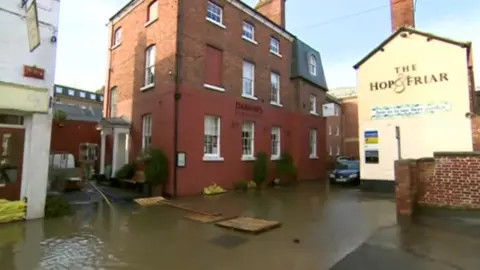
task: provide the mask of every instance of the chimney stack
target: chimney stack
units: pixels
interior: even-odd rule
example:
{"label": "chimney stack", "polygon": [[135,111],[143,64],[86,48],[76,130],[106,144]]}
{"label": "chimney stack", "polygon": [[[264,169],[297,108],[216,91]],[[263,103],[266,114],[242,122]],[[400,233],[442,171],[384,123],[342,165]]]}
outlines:
{"label": "chimney stack", "polygon": [[399,28],[405,26],[415,28],[414,11],[414,5],[413,0],[390,0],[391,15],[392,31],[393,33]]}
{"label": "chimney stack", "polygon": [[258,2],[255,8],[257,11],[265,16],[282,27],[285,28],[285,4],[286,0],[258,0]]}

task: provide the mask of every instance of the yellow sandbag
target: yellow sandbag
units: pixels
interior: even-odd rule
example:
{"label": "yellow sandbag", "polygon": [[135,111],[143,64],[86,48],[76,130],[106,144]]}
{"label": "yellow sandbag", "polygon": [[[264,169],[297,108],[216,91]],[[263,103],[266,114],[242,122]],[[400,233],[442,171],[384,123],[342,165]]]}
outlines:
{"label": "yellow sandbag", "polygon": [[214,183],[214,184],[207,187],[203,189],[204,196],[205,195],[214,195],[224,193],[226,192],[226,190]]}
{"label": "yellow sandbag", "polygon": [[12,222],[13,221],[23,220],[25,217],[25,212],[20,212],[22,213],[17,213],[4,215],[0,215],[0,223]]}
{"label": "yellow sandbag", "polygon": [[24,212],[26,208],[26,203],[23,201],[8,201],[6,202],[0,203],[0,216],[3,215],[21,212]]}

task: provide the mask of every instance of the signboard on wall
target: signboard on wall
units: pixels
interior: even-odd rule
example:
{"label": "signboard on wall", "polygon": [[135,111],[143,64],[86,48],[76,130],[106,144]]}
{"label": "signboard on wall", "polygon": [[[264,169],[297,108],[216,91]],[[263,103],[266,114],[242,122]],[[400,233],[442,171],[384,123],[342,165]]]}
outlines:
{"label": "signboard on wall", "polygon": [[365,163],[372,164],[378,164],[379,162],[379,149],[378,144],[379,142],[378,131],[374,130],[369,130],[371,131],[365,131],[364,134],[365,143],[364,141],[365,148],[364,146],[365,156]]}
{"label": "signboard on wall", "polygon": [[451,108],[451,104],[447,102],[442,102],[438,103],[418,104],[405,104],[382,106],[376,106],[371,109],[371,119],[376,120],[393,118],[398,117],[408,117],[415,116],[419,115],[432,114],[449,111]]}
{"label": "signboard on wall", "polygon": [[424,73],[418,74],[418,69],[416,65],[412,64],[412,65],[394,67],[397,78],[393,79],[378,81],[370,82],[370,91],[388,90],[392,90],[397,93],[402,93],[408,88],[415,86],[436,83],[448,82],[449,80],[448,74],[444,72],[443,73],[427,74]]}

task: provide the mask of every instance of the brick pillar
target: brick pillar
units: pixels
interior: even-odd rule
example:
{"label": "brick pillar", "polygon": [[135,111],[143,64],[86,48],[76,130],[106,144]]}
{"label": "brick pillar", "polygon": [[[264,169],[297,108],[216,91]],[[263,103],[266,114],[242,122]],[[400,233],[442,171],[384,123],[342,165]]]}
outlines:
{"label": "brick pillar", "polygon": [[480,117],[479,117],[475,115],[471,117],[471,127],[472,135],[473,151],[480,151]]}
{"label": "brick pillar", "polygon": [[399,160],[395,161],[395,179],[396,183],[395,192],[396,202],[397,222],[401,223],[405,221],[410,221],[413,213],[414,201],[414,185],[416,169],[416,164],[415,160],[406,159],[408,160]]}

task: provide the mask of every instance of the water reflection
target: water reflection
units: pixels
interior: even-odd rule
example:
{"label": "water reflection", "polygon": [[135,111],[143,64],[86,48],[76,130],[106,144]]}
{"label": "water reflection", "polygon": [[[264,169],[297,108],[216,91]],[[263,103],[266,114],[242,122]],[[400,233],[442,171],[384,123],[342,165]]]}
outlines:
{"label": "water reflection", "polygon": [[[278,269],[325,269],[364,241],[376,229],[396,220],[393,202],[382,200],[363,202],[356,193],[339,194],[330,196],[325,185],[312,183],[305,186],[267,190],[262,192],[234,193],[209,198],[193,197],[183,199],[179,202],[200,210],[221,212],[227,215],[243,215],[267,219],[279,220],[284,223],[281,228],[257,236],[241,235],[249,240],[232,250],[210,243],[213,238],[232,233],[212,225],[195,222],[184,218],[185,213],[167,206],[139,207],[131,205],[117,205],[113,207],[101,204],[95,207],[82,206],[75,216],[59,219],[12,224],[0,227],[0,237],[8,230],[14,228],[19,236],[9,241],[0,241],[0,270],[60,269],[139,269],[144,270],[164,268],[169,269]],[[300,244],[293,244],[292,239],[300,239]]]}

